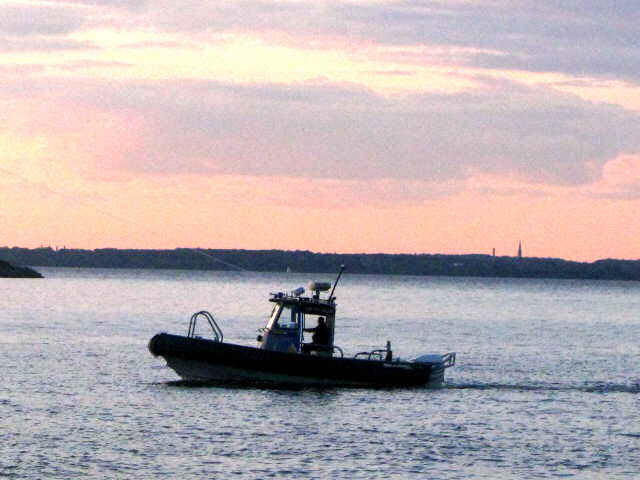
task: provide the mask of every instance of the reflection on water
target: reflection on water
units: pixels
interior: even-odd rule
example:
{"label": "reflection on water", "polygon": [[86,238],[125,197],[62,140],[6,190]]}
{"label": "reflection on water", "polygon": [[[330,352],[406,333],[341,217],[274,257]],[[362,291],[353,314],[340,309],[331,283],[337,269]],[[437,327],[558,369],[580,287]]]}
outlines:
{"label": "reflection on water", "polygon": [[39,281],[0,280],[0,362],[4,379],[0,391],[0,478],[213,478],[217,477],[260,478],[520,478],[570,476],[581,478],[633,478],[640,463],[640,361],[640,283],[629,282],[563,281],[363,276],[345,274],[336,293],[339,305],[336,342],[348,353],[383,346],[388,338],[399,356],[409,358],[423,353],[457,351],[457,366],[447,371],[447,383],[442,389],[265,389],[260,387],[195,385],[179,381],[175,374],[147,352],[147,341],[156,332],[185,333],[191,313],[204,309],[214,312],[229,343],[253,344],[270,311],[267,293],[306,285],[309,280],[331,281],[333,275],[265,274],[158,271],[43,269],[46,279]]}

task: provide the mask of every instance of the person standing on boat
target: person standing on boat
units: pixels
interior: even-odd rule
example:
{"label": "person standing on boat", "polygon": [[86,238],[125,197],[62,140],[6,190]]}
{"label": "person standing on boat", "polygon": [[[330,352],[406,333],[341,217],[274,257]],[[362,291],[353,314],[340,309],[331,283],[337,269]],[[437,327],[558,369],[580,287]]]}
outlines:
{"label": "person standing on boat", "polygon": [[329,342],[329,329],[327,325],[324,317],[319,317],[318,322],[316,327],[303,330],[306,332],[313,332],[312,339],[312,345],[309,345],[306,350],[309,351],[317,348],[314,347],[327,347]]}

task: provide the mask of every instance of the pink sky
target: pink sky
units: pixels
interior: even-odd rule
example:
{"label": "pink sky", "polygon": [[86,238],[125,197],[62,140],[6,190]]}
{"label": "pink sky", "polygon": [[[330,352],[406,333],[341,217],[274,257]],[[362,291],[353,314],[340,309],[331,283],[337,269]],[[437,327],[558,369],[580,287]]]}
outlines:
{"label": "pink sky", "polygon": [[640,92],[640,51],[633,45],[639,13],[637,7],[589,1],[575,7],[543,2],[471,1],[432,2],[427,6],[396,1],[232,2],[93,0],[42,1],[8,0],[0,9],[0,246],[91,248],[165,248],[184,247],[310,250],[320,252],[456,253],[515,255],[520,240],[525,255],[588,261],[604,258],[640,259]]}

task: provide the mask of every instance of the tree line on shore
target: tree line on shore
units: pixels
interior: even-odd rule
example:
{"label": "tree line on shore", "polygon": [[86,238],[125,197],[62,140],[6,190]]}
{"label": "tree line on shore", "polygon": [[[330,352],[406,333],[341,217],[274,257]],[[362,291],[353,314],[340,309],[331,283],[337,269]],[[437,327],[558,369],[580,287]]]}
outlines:
{"label": "tree line on shore", "polygon": [[464,255],[418,254],[354,254],[316,253],[307,251],[211,249],[178,248],[169,250],[117,249],[108,248],[91,250],[71,249],[0,247],[0,259],[15,265],[27,265],[33,267],[121,268],[162,269],[225,270],[271,271],[276,272],[327,273],[337,271],[339,265],[345,264],[349,273],[418,275],[587,279],[628,280],[640,280],[640,261],[607,259],[588,263],[553,258],[511,257],[476,254]]}

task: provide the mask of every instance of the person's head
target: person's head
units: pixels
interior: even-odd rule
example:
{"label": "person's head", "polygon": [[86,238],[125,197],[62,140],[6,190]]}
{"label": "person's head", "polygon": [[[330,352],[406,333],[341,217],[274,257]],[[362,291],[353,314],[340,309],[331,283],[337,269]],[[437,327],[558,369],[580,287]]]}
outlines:
{"label": "person's head", "polygon": [[319,317],[318,320],[318,324],[324,324],[325,322],[325,318],[323,317]]}

